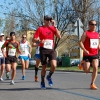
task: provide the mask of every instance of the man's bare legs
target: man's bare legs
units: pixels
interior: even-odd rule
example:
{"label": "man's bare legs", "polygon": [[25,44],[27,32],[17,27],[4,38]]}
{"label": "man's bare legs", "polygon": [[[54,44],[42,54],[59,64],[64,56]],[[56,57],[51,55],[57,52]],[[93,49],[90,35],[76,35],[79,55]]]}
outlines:
{"label": "man's bare legs", "polygon": [[99,65],[98,59],[94,59],[92,62],[93,69],[92,76],[91,84],[94,84],[97,77],[98,71],[98,63]]}

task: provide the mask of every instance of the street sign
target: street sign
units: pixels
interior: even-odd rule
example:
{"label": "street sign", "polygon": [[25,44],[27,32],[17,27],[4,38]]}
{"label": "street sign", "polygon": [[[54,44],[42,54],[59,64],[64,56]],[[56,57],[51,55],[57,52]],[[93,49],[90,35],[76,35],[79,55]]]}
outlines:
{"label": "street sign", "polygon": [[76,27],[75,32],[75,33],[79,38],[80,39],[83,33],[82,25],[83,27],[83,25],[80,19],[78,18],[74,25]]}
{"label": "street sign", "polygon": [[[74,26],[76,27],[75,32],[75,33],[78,37],[80,39],[83,33],[82,25],[83,27],[83,25],[80,19],[78,17],[77,21],[76,21]],[[83,56],[83,51],[80,47],[80,62],[82,60]]]}

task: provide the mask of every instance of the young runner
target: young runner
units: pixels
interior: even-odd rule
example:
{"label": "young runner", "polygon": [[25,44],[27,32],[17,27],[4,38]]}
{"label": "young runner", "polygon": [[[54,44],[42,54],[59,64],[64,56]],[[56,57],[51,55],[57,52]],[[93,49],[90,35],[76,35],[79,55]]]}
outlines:
{"label": "young runner", "polygon": [[25,69],[28,69],[29,65],[29,58],[31,58],[31,54],[32,48],[30,44],[27,40],[26,37],[27,39],[26,34],[23,34],[22,36],[22,40],[20,42],[20,48],[21,54],[19,56],[20,61],[21,59],[22,69],[22,80],[25,80],[26,79],[25,74]]}
{"label": "young runner", "polygon": [[38,79],[38,71],[40,63],[40,54],[39,50],[40,46],[39,47],[39,42],[35,43],[36,42],[33,42],[32,47],[36,47],[36,52],[35,56],[36,60],[35,73],[35,82],[36,82],[40,81]]}
{"label": "young runner", "polygon": [[[14,81],[16,74],[17,60],[16,54],[17,52],[20,53],[19,46],[19,44],[16,40],[15,32],[11,32],[10,35],[10,40],[5,41],[5,42],[2,47],[1,49],[2,49],[3,54],[5,58],[5,63],[8,69],[9,69],[8,72],[12,69],[11,79],[10,84],[13,85],[14,85]],[[5,55],[4,48],[6,48],[6,53]]]}

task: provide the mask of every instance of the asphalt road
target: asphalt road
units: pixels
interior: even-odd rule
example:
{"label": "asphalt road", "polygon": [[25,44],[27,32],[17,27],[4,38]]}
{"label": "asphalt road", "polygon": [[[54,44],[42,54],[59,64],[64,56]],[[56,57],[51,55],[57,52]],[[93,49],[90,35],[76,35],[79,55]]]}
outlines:
{"label": "asphalt road", "polygon": [[0,100],[100,100],[100,73],[98,76],[96,82],[97,87],[98,85],[98,90],[92,90],[88,87],[90,87],[91,75],[91,73],[88,74],[76,72],[66,72],[56,71],[53,75],[53,80],[54,84],[52,88],[49,87],[47,81],[46,82],[46,90],[41,90],[40,87],[40,70],[38,75],[39,77],[39,82],[34,82],[34,70],[27,70],[26,73],[26,80],[21,80],[22,74],[20,68],[19,70],[18,68],[17,73],[15,80],[15,85],[11,85],[9,84],[10,80],[6,80],[6,76],[4,75],[5,82],[0,83]]}

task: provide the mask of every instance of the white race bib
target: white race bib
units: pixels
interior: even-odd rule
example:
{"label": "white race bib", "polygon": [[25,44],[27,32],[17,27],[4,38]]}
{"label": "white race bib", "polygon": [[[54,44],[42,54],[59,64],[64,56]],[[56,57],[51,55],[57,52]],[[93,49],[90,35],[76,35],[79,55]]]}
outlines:
{"label": "white race bib", "polygon": [[43,47],[47,49],[52,49],[53,47],[53,40],[45,40],[44,45]]}
{"label": "white race bib", "polygon": [[9,49],[8,54],[10,56],[15,56],[16,52],[16,49]]}
{"label": "white race bib", "polygon": [[21,47],[21,54],[25,54],[25,49],[24,48],[22,49]]}
{"label": "white race bib", "polygon": [[90,39],[90,48],[98,48],[99,42],[99,40],[97,39]]}

